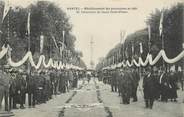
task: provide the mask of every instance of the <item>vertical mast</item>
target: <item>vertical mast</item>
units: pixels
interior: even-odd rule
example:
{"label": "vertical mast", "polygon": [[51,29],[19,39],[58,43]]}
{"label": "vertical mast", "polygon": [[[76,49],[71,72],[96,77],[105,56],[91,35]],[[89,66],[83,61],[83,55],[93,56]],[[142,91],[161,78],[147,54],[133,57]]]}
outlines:
{"label": "vertical mast", "polygon": [[93,56],[93,45],[94,43],[93,39],[93,35],[91,38],[90,44],[90,48],[91,52],[90,61],[91,69],[95,68],[94,67]]}

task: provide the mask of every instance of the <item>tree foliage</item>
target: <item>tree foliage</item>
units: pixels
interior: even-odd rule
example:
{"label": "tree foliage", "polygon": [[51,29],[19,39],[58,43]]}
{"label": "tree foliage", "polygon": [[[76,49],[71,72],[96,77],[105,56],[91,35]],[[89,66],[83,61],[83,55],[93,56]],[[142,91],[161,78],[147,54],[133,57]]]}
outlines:
{"label": "tree foliage", "polygon": [[[166,55],[170,58],[176,57],[183,49],[182,44],[184,41],[183,31],[184,31],[183,27],[184,23],[183,15],[184,13],[184,5],[181,3],[179,3],[168,9],[163,9],[164,14],[163,25],[163,31],[164,49],[166,53]],[[132,58],[137,59],[140,55],[144,60],[149,51],[149,47],[148,30],[147,28],[140,30],[127,36],[125,41],[121,46],[117,46],[110,50],[105,59],[98,64],[98,69],[104,67],[102,66],[107,66],[113,64],[114,64],[110,58],[110,64],[109,62],[109,58],[115,57],[116,59],[116,56],[120,49],[121,53],[121,56],[119,57],[120,61],[127,60],[131,60]],[[146,24],[151,26],[151,28],[150,53],[155,57],[162,48],[162,42],[161,38],[159,34],[159,27],[161,15],[162,11],[156,9],[154,13],[151,13],[149,18],[147,19]],[[140,54],[140,48],[139,43],[142,43],[143,47],[143,52],[144,53]],[[161,59],[157,64],[158,65],[162,64],[161,63]],[[134,47],[134,51],[132,51],[132,46]]]}
{"label": "tree foliage", "polygon": [[[32,4],[25,8],[18,6],[15,8],[10,9],[9,13],[8,14],[1,25],[1,29],[3,33],[1,36],[1,45],[5,43],[9,43],[12,49],[12,56],[13,60],[20,60],[28,50],[28,35],[27,31],[28,15],[29,11],[30,13],[30,39],[31,51],[33,54],[35,59],[39,59],[38,58],[41,53],[40,52],[40,36],[43,35],[44,37],[44,44],[43,53],[46,57],[48,61],[50,57],[58,60],[65,59],[62,61],[66,61],[69,62],[70,58],[75,58],[81,55],[75,51],[75,46],[74,44],[76,40],[76,38],[72,33],[72,25],[69,21],[69,18],[66,13],[55,4],[51,2],[45,1],[39,1],[35,4]],[[64,48],[63,55],[62,59],[59,53],[59,49],[58,47],[57,49],[54,40],[54,38],[59,48],[64,45],[65,45],[65,50]],[[4,4],[2,1],[0,4],[0,19],[2,19]],[[63,30],[64,32],[64,37],[63,34]],[[60,44],[63,43],[64,41],[64,44]]]}

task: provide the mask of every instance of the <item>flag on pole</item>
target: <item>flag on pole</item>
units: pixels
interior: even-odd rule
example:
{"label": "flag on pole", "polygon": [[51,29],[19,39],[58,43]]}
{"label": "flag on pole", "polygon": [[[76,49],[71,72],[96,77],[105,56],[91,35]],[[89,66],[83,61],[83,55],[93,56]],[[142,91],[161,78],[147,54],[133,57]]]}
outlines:
{"label": "flag on pole", "polygon": [[119,56],[118,57],[120,58],[118,58],[120,62],[121,58],[121,47],[119,50]]}
{"label": "flag on pole", "polygon": [[9,59],[11,57],[11,53],[12,49],[8,44],[8,55]]}
{"label": "flag on pole", "polygon": [[[62,53],[64,49],[65,46],[64,43],[61,42],[61,46],[60,51]],[[62,55],[62,54],[61,53],[61,55]]]}
{"label": "flag on pole", "polygon": [[120,35],[120,43],[124,43],[122,42],[126,39],[125,38],[126,31],[124,31],[122,32],[121,30]]}
{"label": "flag on pole", "polygon": [[128,58],[128,48],[126,48],[125,51],[125,57]]}
{"label": "flag on pole", "polygon": [[61,58],[62,56],[63,48],[61,47],[59,48],[60,54]]}
{"label": "flag on pole", "polygon": [[124,43],[122,46],[122,54],[121,52],[122,56],[123,61],[125,57],[125,54]]}
{"label": "flag on pole", "polygon": [[152,26],[148,25],[148,47],[150,53],[151,40],[151,27]]}
{"label": "flag on pole", "polygon": [[148,25],[148,31],[149,43],[151,39],[151,27],[152,26]]}
{"label": "flag on pole", "polygon": [[116,54],[116,64],[118,61],[119,55],[119,51],[117,51]]}
{"label": "flag on pole", "polygon": [[140,52],[142,55],[143,51],[143,48],[142,43],[139,43],[140,47]]}
{"label": "flag on pole", "polygon": [[132,57],[134,54],[134,45],[132,43]]}
{"label": "flag on pole", "polygon": [[123,34],[121,30],[120,35],[120,43],[122,43],[123,38]]}
{"label": "flag on pole", "polygon": [[115,60],[114,56],[112,56],[112,64],[114,64]]}
{"label": "flag on pole", "polygon": [[2,22],[3,22],[9,11],[11,7],[9,1],[10,0],[5,0],[4,9],[3,13]]}
{"label": "flag on pole", "polygon": [[30,9],[28,13],[27,24],[27,31],[29,37],[30,35]]}
{"label": "flag on pole", "polygon": [[114,57],[114,65],[116,63],[117,57],[115,52]]}
{"label": "flag on pole", "polygon": [[58,46],[54,36],[51,34],[51,36],[54,42],[55,47],[58,49]]}
{"label": "flag on pole", "polygon": [[[62,33],[63,39],[62,46],[63,47],[59,49],[61,49],[60,52],[62,53],[64,49],[65,43],[65,31],[63,29]],[[62,54],[61,53],[61,55],[62,55]]]}
{"label": "flag on pole", "polygon": [[40,52],[42,55],[43,51],[44,40],[44,36],[42,34],[40,37]]}
{"label": "flag on pole", "polygon": [[110,56],[107,62],[107,65],[110,65],[111,63],[111,59]]}
{"label": "flag on pole", "polygon": [[159,29],[160,37],[162,35],[163,29],[163,23],[164,15],[164,11],[162,9],[160,20]]}
{"label": "flag on pole", "polygon": [[65,43],[65,31],[63,29],[62,33],[63,37],[63,43]]}

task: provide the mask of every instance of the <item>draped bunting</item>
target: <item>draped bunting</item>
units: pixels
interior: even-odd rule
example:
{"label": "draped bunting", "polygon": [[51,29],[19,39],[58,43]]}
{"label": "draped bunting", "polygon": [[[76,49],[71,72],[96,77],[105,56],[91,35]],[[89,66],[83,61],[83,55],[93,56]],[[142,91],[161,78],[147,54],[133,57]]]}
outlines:
{"label": "draped bunting", "polygon": [[[69,66],[66,68],[71,69],[71,68],[74,69],[81,69],[79,70],[83,69],[77,66],[70,65],[70,66],[67,64],[64,66],[61,61],[54,61],[51,57],[48,62],[47,64],[45,61],[45,56],[43,55],[40,56],[38,60],[37,64],[34,62],[32,54],[29,50],[25,55],[20,61],[16,62],[15,63],[12,59],[10,55],[9,58],[7,60],[9,65],[13,67],[18,67],[22,65],[26,62],[28,62],[26,61],[30,62],[31,66],[35,68],[35,69],[39,69],[41,66],[42,65],[46,68],[54,68],[59,70],[64,68],[65,66]],[[1,59],[7,54],[9,49],[10,49],[9,44],[6,48],[3,44],[2,49],[0,52],[0,59]]]}
{"label": "draped bunting", "polygon": [[[154,65],[162,58],[166,63],[171,64],[175,63],[182,59],[184,56],[184,51],[183,51],[175,57],[170,59],[171,58],[168,58],[164,50],[160,50],[160,51],[154,59],[153,59],[152,55],[148,53],[146,58],[144,62],[140,56],[137,62],[135,59],[133,59],[130,61],[127,60],[117,64],[114,64],[110,66],[103,68],[104,69],[114,69],[114,68],[123,66],[124,67],[132,67],[134,64],[137,67],[145,66],[149,65],[153,66]],[[73,69],[82,69],[77,66],[70,64],[63,65],[61,61],[56,61],[51,58],[49,60],[47,64],[45,61],[45,56],[43,55],[40,56],[36,65],[33,59],[32,53],[29,50],[25,55],[20,61],[16,62],[13,61],[10,55],[8,59],[9,60],[7,60],[10,66],[14,67],[18,67],[22,65],[26,62],[29,61],[32,67],[36,68],[34,69],[39,69],[41,66],[42,65],[46,68],[54,68],[60,70],[58,69],[63,69],[64,67],[68,69],[72,68]],[[9,46],[5,47],[3,44],[2,49],[0,52],[0,59],[1,59],[9,52],[7,51],[11,48]]]}
{"label": "draped bunting", "polygon": [[[134,65],[137,67],[141,67],[141,66],[145,67],[145,66],[149,65],[153,66],[154,65],[162,58],[166,63],[171,64],[175,63],[182,59],[184,56],[184,51],[183,51],[175,57],[170,59],[171,58],[168,58],[164,50],[160,50],[160,51],[154,59],[153,59],[152,55],[148,53],[146,58],[144,62],[143,60],[140,56],[137,62],[135,59],[131,59],[133,60],[130,62],[127,60],[128,61],[124,61],[122,62],[117,64],[117,67],[122,67],[120,66],[127,67],[132,67]],[[106,67],[102,69],[107,69],[114,68],[113,66],[115,65],[111,65],[110,67]],[[119,65],[120,64],[122,65]]]}
{"label": "draped bunting", "polygon": [[5,56],[8,51],[8,48],[3,45],[2,48],[1,52],[0,53],[0,59],[1,59]]}
{"label": "draped bunting", "polygon": [[53,61],[51,57],[46,65],[45,60],[45,56],[43,59],[43,66],[46,68],[50,68],[48,67],[53,66],[53,63],[52,65]]}

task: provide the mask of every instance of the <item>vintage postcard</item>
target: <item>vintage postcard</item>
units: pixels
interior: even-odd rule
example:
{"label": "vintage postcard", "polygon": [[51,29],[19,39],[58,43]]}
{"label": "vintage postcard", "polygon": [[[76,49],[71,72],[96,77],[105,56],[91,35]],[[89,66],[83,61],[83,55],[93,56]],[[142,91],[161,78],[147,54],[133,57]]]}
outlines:
{"label": "vintage postcard", "polygon": [[184,117],[184,33],[184,0],[0,0],[0,117],[104,117]]}

